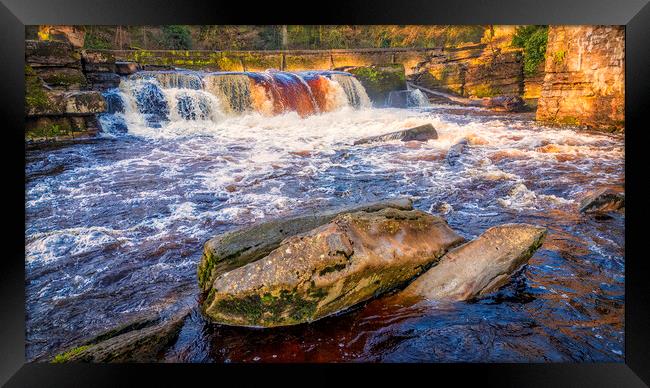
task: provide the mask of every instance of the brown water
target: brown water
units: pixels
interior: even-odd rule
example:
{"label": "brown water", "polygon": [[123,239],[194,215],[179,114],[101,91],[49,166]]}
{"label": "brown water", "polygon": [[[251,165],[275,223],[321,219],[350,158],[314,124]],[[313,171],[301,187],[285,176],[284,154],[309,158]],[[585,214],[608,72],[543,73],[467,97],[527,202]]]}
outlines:
{"label": "brown water", "polygon": [[[268,218],[292,214],[305,210],[405,196],[415,198],[415,208],[444,215],[451,227],[470,239],[489,227],[508,222],[528,222],[550,228],[545,243],[504,289],[479,301],[454,303],[424,302],[403,307],[387,296],[314,323],[279,329],[241,329],[210,324],[195,310],[163,360],[189,362],[410,361],[447,362],[624,361],[624,216],[580,216],[576,209],[579,198],[591,189],[604,186],[620,188],[624,185],[624,142],[622,137],[537,126],[528,115],[497,114],[479,109],[435,106],[415,109],[343,109],[301,118],[296,112],[270,117],[250,113],[217,121],[174,121],[159,128],[129,125],[129,134],[81,144],[27,151],[26,222],[27,359],[32,360],[58,352],[77,341],[154,310],[161,310],[176,303],[197,304],[196,268],[204,241],[216,234]],[[432,122],[441,137],[423,144],[394,142],[352,146],[353,140]],[[444,161],[447,148],[465,136],[471,142],[453,167]]]}

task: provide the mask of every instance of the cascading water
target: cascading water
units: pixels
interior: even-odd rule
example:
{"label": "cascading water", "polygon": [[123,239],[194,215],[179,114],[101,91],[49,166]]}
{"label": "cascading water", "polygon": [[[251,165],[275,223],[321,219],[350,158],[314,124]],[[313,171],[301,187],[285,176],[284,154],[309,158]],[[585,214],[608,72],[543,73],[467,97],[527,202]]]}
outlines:
{"label": "cascading water", "polygon": [[347,96],[351,106],[358,107],[371,107],[371,102],[361,83],[355,78],[344,74],[346,73],[332,73],[331,79],[340,84]]}
{"label": "cascading water", "polygon": [[98,118],[104,132],[112,135],[123,133],[132,125],[159,128],[170,122],[197,121],[219,121],[222,117],[256,112],[263,115],[276,115],[288,112],[296,112],[302,117],[314,114],[333,111],[347,106],[359,109],[370,107],[371,103],[362,85],[349,73],[328,71],[291,73],[271,70],[266,72],[224,73],[210,73],[183,71],[140,72],[122,80],[119,88],[106,91],[104,95],[109,104],[109,111]]}
{"label": "cascading water", "polygon": [[410,90],[407,96],[407,105],[411,107],[423,107],[430,106],[430,102],[423,92],[418,89]]}

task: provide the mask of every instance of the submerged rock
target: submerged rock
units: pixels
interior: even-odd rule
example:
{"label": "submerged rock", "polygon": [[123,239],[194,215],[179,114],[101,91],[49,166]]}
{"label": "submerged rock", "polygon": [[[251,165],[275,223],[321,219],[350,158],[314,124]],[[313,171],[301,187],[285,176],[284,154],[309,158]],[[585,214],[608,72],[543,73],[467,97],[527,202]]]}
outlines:
{"label": "submerged rock", "polygon": [[182,327],[185,319],[190,313],[190,309],[183,309],[167,319],[163,319],[157,316],[143,318],[129,323],[109,331],[55,356],[51,361],[52,363],[85,362],[105,363],[110,362],[154,362],[159,361],[160,355],[174,340]]}
{"label": "submerged rock", "polygon": [[395,140],[400,140],[404,142],[411,141],[427,141],[431,139],[438,139],[438,134],[432,124],[427,124],[416,127],[389,133],[382,135],[364,138],[354,142],[354,145],[360,145],[375,142],[379,142]]}
{"label": "submerged rock", "polygon": [[388,208],[407,210],[413,209],[411,198],[398,198],[394,199],[370,203],[358,206],[340,208],[296,216],[277,219],[222,234],[211,239],[204,246],[204,252],[198,267],[198,281],[200,290],[204,293],[210,290],[214,280],[218,275],[262,258],[278,247],[285,238],[308,231],[325,224],[341,214],[360,211],[373,212]]}
{"label": "submerged rock", "polygon": [[242,326],[269,327],[291,325],[312,321],[339,312],[404,283],[434,262],[450,248],[464,241],[440,218],[418,210],[410,211],[387,208],[376,212],[358,212],[339,215],[329,223],[303,234],[290,237],[264,258],[218,276],[202,306],[203,313],[217,323]]}
{"label": "submerged rock", "polygon": [[619,193],[607,188],[602,188],[591,193],[581,200],[579,207],[579,211],[582,213],[599,213],[619,210],[625,208],[625,197],[624,193]]}
{"label": "submerged rock", "polygon": [[457,162],[460,157],[468,144],[469,144],[469,140],[467,138],[463,138],[458,142],[450,147],[447,153],[446,157],[446,161],[450,166],[454,166]]}
{"label": "submerged rock", "polygon": [[520,96],[514,95],[506,95],[504,96],[498,96],[487,98],[482,99],[481,104],[486,107],[498,110],[503,110],[509,112],[520,112],[526,110],[526,105],[524,100]]}
{"label": "submerged rock", "polygon": [[488,229],[481,236],[450,251],[441,258],[438,264],[419,277],[400,293],[397,297],[423,297],[430,300],[449,300],[462,301],[486,294],[496,290],[507,282],[511,274],[525,263],[541,245],[546,233],[546,228],[524,224],[507,224]]}

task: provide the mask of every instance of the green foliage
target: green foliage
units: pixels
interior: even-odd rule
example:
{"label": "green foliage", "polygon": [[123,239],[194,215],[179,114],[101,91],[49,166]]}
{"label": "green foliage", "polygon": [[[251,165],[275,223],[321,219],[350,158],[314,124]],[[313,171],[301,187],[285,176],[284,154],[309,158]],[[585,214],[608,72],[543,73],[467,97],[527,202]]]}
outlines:
{"label": "green foliage", "polygon": [[25,78],[26,86],[25,101],[27,110],[36,110],[47,109],[50,104],[50,102],[42,83],[34,71],[31,66],[25,65]]}
{"label": "green foliage", "polygon": [[557,65],[561,65],[564,61],[566,56],[566,51],[562,50],[555,52],[554,55],[553,59],[555,64]]}
{"label": "green foliage", "polygon": [[110,40],[103,36],[95,33],[92,31],[86,32],[84,43],[84,48],[89,49],[113,49],[112,44]]}
{"label": "green foliage", "polygon": [[548,26],[528,25],[530,26],[525,26],[517,27],[515,35],[513,37],[512,44],[517,47],[523,48],[524,52],[524,73],[529,76],[535,74],[540,64],[545,60],[548,32]]}
{"label": "green foliage", "polygon": [[[273,50],[282,49],[282,25],[169,25],[167,26],[86,26],[85,49],[118,49],[132,47],[151,50],[156,49],[181,50],[189,48],[215,50]],[[479,43],[487,27],[479,25],[461,26],[443,25],[287,25],[288,49],[341,49],[407,47],[453,47],[469,43]]]}
{"label": "green foliage", "polygon": [[163,26],[162,31],[163,35],[162,38],[162,42],[167,49],[177,50],[192,49],[192,39],[189,27],[184,25],[169,25],[167,26]]}

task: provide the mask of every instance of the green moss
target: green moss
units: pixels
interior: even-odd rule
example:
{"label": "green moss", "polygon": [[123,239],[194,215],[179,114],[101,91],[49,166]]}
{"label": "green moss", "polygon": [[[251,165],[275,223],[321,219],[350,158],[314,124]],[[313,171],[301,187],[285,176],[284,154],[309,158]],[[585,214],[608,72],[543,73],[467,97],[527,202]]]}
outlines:
{"label": "green moss", "polygon": [[197,273],[198,281],[200,289],[204,289],[206,284],[210,279],[212,270],[215,264],[215,261],[210,253],[204,252],[203,256],[201,260],[200,264],[197,269]]}
{"label": "green moss", "polygon": [[68,87],[74,85],[79,85],[84,86],[88,83],[86,79],[81,72],[78,74],[74,74],[56,73],[48,77],[46,81],[48,84],[55,85],[59,85]]}
{"label": "green moss", "polygon": [[572,125],[577,126],[575,125],[580,125],[580,122],[576,117],[572,116],[566,116],[558,119],[557,121],[559,124],[568,125]]}
{"label": "green moss", "polygon": [[370,66],[358,67],[349,70],[362,84],[373,102],[383,102],[390,91],[401,90],[406,90],[406,79],[403,65],[399,64],[390,64],[392,65]]}
{"label": "green moss", "polygon": [[564,61],[566,57],[566,52],[565,50],[561,50],[554,53],[554,58],[553,60],[556,65],[561,65]]}
{"label": "green moss", "polygon": [[64,363],[69,361],[70,359],[84,351],[90,347],[90,345],[86,345],[82,346],[76,347],[68,351],[61,354],[56,355],[52,361],[50,362],[55,364],[58,363]]}
{"label": "green moss", "polygon": [[496,96],[500,94],[498,90],[486,84],[481,84],[483,85],[479,85],[468,91],[469,94],[480,98]]}
{"label": "green moss", "polygon": [[49,99],[41,81],[32,68],[27,64],[25,67],[25,79],[26,87],[25,100],[27,111],[37,110],[45,110],[49,107],[50,103]]}
{"label": "green moss", "polygon": [[[318,300],[304,299],[297,292],[283,289],[278,294],[267,292],[261,295],[255,294],[239,297],[228,297],[217,302],[215,312],[223,319],[236,323],[244,322],[249,325],[274,326],[301,323],[312,319],[316,310]],[[313,290],[312,295],[322,297],[327,294],[322,290]]]}

